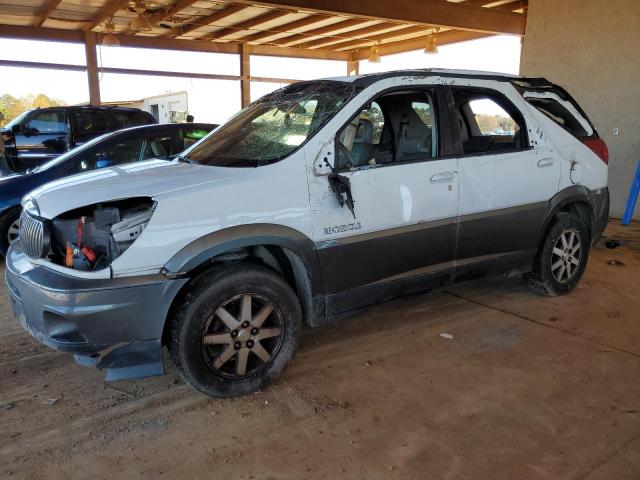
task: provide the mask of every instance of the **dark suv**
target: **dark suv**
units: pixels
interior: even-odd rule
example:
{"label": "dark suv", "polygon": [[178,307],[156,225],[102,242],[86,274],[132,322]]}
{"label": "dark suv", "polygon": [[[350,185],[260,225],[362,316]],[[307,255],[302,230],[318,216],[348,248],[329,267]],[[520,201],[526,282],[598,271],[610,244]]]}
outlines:
{"label": "dark suv", "polygon": [[129,127],[157,123],[152,115],[139,109],[116,107],[71,106],[73,107],[54,107],[31,110],[23,113],[7,125],[1,132],[5,139],[5,153],[10,168],[16,172],[22,172],[60,155],[77,146],[105,133]]}

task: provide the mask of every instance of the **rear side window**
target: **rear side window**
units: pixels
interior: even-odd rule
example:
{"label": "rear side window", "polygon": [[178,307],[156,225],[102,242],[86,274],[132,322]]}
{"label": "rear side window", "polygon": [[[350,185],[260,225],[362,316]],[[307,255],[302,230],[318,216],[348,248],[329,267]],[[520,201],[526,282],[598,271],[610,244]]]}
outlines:
{"label": "rear side window", "polygon": [[98,110],[83,110],[74,113],[75,125],[76,126],[75,133],[76,141],[83,142],[108,132],[111,130],[110,127],[109,115],[106,111]]}
{"label": "rear side window", "polygon": [[46,111],[38,112],[26,123],[26,129],[34,133],[63,133],[67,131],[67,126],[65,112],[62,110],[48,110]]}
{"label": "rear side window", "polygon": [[464,155],[475,155],[489,153],[500,153],[520,150],[527,147],[526,127],[522,114],[508,99],[499,93],[486,89],[465,88],[461,89],[452,89],[455,104],[454,121],[454,128],[458,128],[461,145]]}
{"label": "rear side window", "polygon": [[120,129],[136,126],[145,125],[155,123],[152,117],[147,112],[139,111],[115,111],[114,113],[115,119],[116,117],[117,128]]}
{"label": "rear side window", "polygon": [[544,114],[560,126],[574,135],[579,138],[589,137],[591,135],[586,129],[584,125],[564,106],[556,100],[552,98],[535,98],[525,96],[526,100]]}

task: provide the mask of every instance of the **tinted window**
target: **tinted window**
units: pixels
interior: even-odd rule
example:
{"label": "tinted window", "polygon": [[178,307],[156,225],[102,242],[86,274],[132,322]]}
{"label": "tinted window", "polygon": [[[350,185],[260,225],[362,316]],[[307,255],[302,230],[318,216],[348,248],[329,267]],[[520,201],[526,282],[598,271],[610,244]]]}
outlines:
{"label": "tinted window", "polygon": [[75,125],[76,126],[75,133],[76,141],[83,142],[89,139],[110,131],[110,124],[108,112],[101,110],[83,110],[74,113]]}
{"label": "tinted window", "polygon": [[193,145],[208,135],[211,131],[200,128],[195,127],[193,128],[183,128],[183,150],[185,150]]}
{"label": "tinted window", "polygon": [[117,128],[120,129],[136,126],[144,125],[153,123],[153,120],[148,113],[141,111],[125,111],[117,110],[113,112],[116,119]]}
{"label": "tinted window", "polygon": [[175,138],[168,134],[146,138],[145,147],[143,155],[143,159],[156,158],[165,158],[177,153],[174,147],[176,143]]}
{"label": "tinted window", "polygon": [[276,162],[288,156],[301,146],[341,109],[344,105],[360,88],[349,83],[332,81],[317,81],[295,84],[272,93],[253,103],[212,134],[188,153],[188,159],[203,164],[228,167],[256,167]]}
{"label": "tinted window", "polygon": [[65,112],[62,110],[48,110],[46,111],[38,112],[27,122],[26,126],[27,130],[31,130],[34,133],[61,133],[67,131],[67,126]]}
{"label": "tinted window", "polygon": [[140,138],[133,138],[112,143],[112,142],[87,150],[72,160],[70,168],[72,173],[84,172],[93,170],[99,168],[103,168],[133,162],[139,161],[144,140]]}

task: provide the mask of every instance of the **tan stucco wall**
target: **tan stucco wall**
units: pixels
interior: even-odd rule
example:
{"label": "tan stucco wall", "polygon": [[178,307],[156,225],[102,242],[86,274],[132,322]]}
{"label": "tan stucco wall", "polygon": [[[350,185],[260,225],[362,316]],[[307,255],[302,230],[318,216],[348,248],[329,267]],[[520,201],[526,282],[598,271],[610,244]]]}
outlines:
{"label": "tan stucco wall", "polygon": [[[612,199],[611,216],[620,217],[623,213],[636,164],[640,157],[640,0],[529,0],[529,9],[521,61],[521,74],[528,76],[542,76],[566,88],[584,109],[607,144],[610,152],[609,185]],[[640,219],[640,204],[635,211],[635,219]],[[620,128],[620,136],[613,136],[613,128]]]}

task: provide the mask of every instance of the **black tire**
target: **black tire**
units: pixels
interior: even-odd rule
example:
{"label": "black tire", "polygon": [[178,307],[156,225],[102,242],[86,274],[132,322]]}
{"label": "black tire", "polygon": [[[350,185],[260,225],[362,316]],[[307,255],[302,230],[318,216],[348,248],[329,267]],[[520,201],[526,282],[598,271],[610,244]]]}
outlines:
{"label": "black tire", "polygon": [[[583,221],[576,216],[566,213],[560,213],[547,231],[542,244],[535,259],[533,271],[525,275],[525,279],[529,287],[535,292],[542,295],[555,296],[567,294],[575,288],[585,271],[587,264],[590,246],[590,234]],[[567,246],[570,240],[573,244],[572,248]],[[579,250],[573,253],[579,243]],[[572,232],[575,236],[571,237]],[[576,266],[575,261],[579,262]]]}
{"label": "black tire", "polygon": [[[302,315],[299,301],[293,290],[281,277],[265,267],[247,263],[237,263],[213,268],[194,279],[185,297],[175,311],[171,327],[170,351],[174,362],[183,379],[195,389],[206,395],[214,397],[231,397],[252,393],[268,385],[287,367],[297,348],[302,328]],[[251,322],[242,322],[246,296],[250,306]],[[273,309],[256,329],[254,325],[254,317],[258,325],[260,314],[268,311],[268,304]],[[224,321],[219,313],[220,307],[230,314]],[[280,334],[266,339],[259,338],[278,331],[280,327]],[[233,329],[227,324],[235,319],[239,324]],[[242,370],[241,362],[245,367],[244,376],[237,373]],[[228,357],[227,348],[235,351]],[[227,358],[221,365],[215,366],[223,358]],[[271,355],[265,362],[265,351]],[[218,341],[223,336],[229,343]],[[240,361],[243,353],[245,361]]]}
{"label": "black tire", "polygon": [[20,208],[14,208],[9,211],[3,215],[0,219],[0,255],[5,256],[8,250],[10,244],[9,239],[9,230],[11,226],[15,221],[19,219],[20,213]]}

